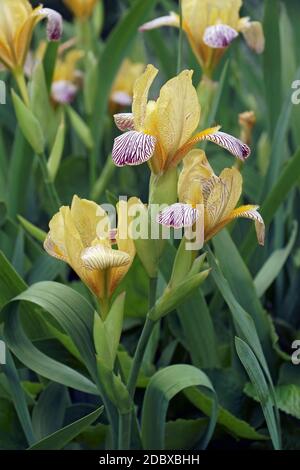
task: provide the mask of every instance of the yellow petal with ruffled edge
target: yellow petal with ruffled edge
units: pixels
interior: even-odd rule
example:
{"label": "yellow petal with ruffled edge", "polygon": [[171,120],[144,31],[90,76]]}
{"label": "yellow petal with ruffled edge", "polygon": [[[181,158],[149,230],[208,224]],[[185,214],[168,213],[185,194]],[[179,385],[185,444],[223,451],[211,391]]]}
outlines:
{"label": "yellow petal with ruffled edge", "polygon": [[134,242],[131,236],[130,230],[130,226],[134,218],[131,208],[133,205],[137,204],[139,200],[136,198],[131,198],[127,201],[121,201],[117,204],[118,222],[118,227],[116,235],[116,243],[118,248],[122,253],[126,253],[129,257],[129,262],[125,264],[112,268],[110,275],[110,280],[109,293],[112,294],[115,289],[120,282],[127,273],[131,266],[136,252]]}
{"label": "yellow petal with ruffled edge", "polygon": [[240,197],[242,185],[242,178],[238,170],[233,168],[223,170],[220,177],[212,180],[211,185],[210,192],[205,203],[205,235],[211,237],[210,233],[212,230],[215,235],[215,228],[223,221],[236,205]]}
{"label": "yellow petal with ruffled edge", "polygon": [[192,79],[193,71],[185,70],[176,77],[168,81],[161,89],[159,97],[156,106],[156,119],[158,134],[158,139],[166,155],[171,159],[176,151],[190,138],[197,127],[200,119],[200,107],[197,93],[192,83]]}
{"label": "yellow petal with ruffled edge", "polygon": [[180,202],[189,203],[193,205],[203,203],[203,189],[205,181],[209,180],[214,174],[214,173],[207,159],[204,151],[202,150],[195,149],[186,156],[183,161],[183,168],[179,176],[178,183],[178,197]]}
{"label": "yellow petal with ruffled edge", "polygon": [[111,99],[114,100],[115,98],[117,103],[117,96],[121,93],[127,96],[130,101],[132,98],[134,85],[136,81],[142,74],[145,68],[144,64],[140,63],[135,63],[128,59],[125,59],[122,64],[119,70],[116,78],[113,85],[111,93]]}
{"label": "yellow petal with ruffled edge", "polygon": [[62,60],[58,60],[54,73],[53,82],[63,80],[74,82],[76,78],[76,69],[77,63],[81,60],[84,55],[83,51],[76,50],[69,51]]}
{"label": "yellow petal with ruffled edge", "polygon": [[23,66],[25,61],[32,35],[33,30],[38,21],[44,18],[40,13],[40,7],[33,9],[30,3],[26,0],[2,0],[0,3],[0,59],[5,65],[11,69],[15,69]]}
{"label": "yellow petal with ruffled edge", "polygon": [[132,111],[134,118],[134,123],[136,131],[144,131],[144,124],[146,116],[147,110],[148,95],[151,86],[155,78],[159,71],[151,64],[147,66],[145,71],[136,81],[134,86],[133,95]]}
{"label": "yellow petal with ruffled edge", "polygon": [[241,18],[239,24],[239,30],[243,35],[248,46],[258,54],[263,53],[265,46],[265,38],[263,28],[261,23],[256,21],[251,21],[247,18]]}
{"label": "yellow petal with ruffled edge", "polygon": [[109,239],[110,223],[106,212],[97,204],[95,202],[84,199],[80,199],[78,196],[74,196],[72,201],[71,210],[72,219],[80,236],[83,246],[83,247],[87,247],[91,246],[95,238],[102,239]]}

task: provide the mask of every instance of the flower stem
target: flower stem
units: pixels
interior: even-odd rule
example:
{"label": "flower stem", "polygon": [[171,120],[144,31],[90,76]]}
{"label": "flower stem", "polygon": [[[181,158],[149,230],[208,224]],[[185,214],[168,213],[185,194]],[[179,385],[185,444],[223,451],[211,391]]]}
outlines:
{"label": "flower stem", "polygon": [[119,412],[119,419],[118,440],[118,450],[129,450],[130,448],[130,430],[132,415],[132,410],[130,410],[127,414]]}
{"label": "flower stem", "polygon": [[139,339],[137,347],[135,353],[132,366],[129,377],[128,382],[127,388],[130,395],[133,400],[136,388],[137,380],[146,348],[156,322],[147,316],[146,321],[143,328],[142,333]]}
{"label": "flower stem", "polygon": [[29,107],[30,103],[30,101],[27,86],[24,75],[23,71],[20,69],[21,70],[17,70],[14,72],[14,76],[16,81],[23,100],[26,106]]}
{"label": "flower stem", "polygon": [[182,69],[182,59],[183,39],[183,24],[182,5],[182,0],[179,0],[179,7],[180,25],[179,36],[178,49],[178,53],[177,70],[177,74],[179,74]]}
{"label": "flower stem", "polygon": [[55,187],[52,179],[50,175],[48,170],[47,161],[44,153],[39,155],[38,154],[38,159],[42,174],[46,190],[48,194],[51,205],[51,211],[54,213],[58,211],[61,205],[61,203]]}

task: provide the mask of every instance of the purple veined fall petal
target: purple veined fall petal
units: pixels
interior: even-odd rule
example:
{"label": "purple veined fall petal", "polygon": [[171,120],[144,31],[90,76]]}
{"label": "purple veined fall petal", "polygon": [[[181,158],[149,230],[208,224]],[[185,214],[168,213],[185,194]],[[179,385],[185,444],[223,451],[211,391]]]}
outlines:
{"label": "purple veined fall petal", "polygon": [[208,46],[212,48],[224,48],[228,47],[231,43],[238,35],[237,31],[231,27],[225,24],[219,24],[207,27],[204,33],[203,38],[204,43]]}
{"label": "purple veined fall petal", "polygon": [[61,37],[63,32],[63,23],[62,16],[56,11],[52,9],[48,8],[40,8],[42,9],[38,12],[47,18],[47,32],[48,40],[51,41],[56,41],[60,40]]}
{"label": "purple veined fall petal", "polygon": [[228,151],[233,155],[243,161],[244,161],[251,155],[251,150],[249,146],[244,143],[239,139],[224,132],[219,131],[213,134],[207,134],[205,140],[208,140],[220,146]]}
{"label": "purple veined fall petal", "polygon": [[56,81],[52,84],[51,91],[51,95],[54,101],[61,104],[70,104],[74,99],[78,90],[77,86],[72,83],[72,82],[65,80],[58,80],[60,81]]}
{"label": "purple veined fall petal", "polygon": [[114,119],[115,123],[119,130],[123,131],[133,131],[134,129],[134,118],[132,113],[119,113],[114,115]]}
{"label": "purple veined fall petal", "polygon": [[193,225],[199,217],[199,211],[188,204],[179,203],[175,203],[159,212],[156,219],[157,223],[158,223],[167,227],[172,227],[176,229],[193,226]]}
{"label": "purple veined fall petal", "polygon": [[115,139],[113,148],[112,153],[112,157],[115,165],[121,167],[127,165],[133,166],[141,164],[149,160],[152,156],[154,152],[156,143],[156,138],[150,135],[135,131],[129,131]]}

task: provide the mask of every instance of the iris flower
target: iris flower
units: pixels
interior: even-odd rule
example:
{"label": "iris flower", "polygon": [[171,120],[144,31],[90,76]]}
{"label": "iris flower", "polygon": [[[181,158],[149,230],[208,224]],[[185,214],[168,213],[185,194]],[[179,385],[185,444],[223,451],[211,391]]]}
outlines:
{"label": "iris flower", "polygon": [[36,8],[32,7],[28,0],[1,0],[0,5],[0,61],[9,69],[15,73],[19,73],[23,69],[26,58],[32,37],[33,31],[38,22],[45,18],[49,19],[48,20],[47,32],[49,40],[54,41],[60,39],[62,32],[63,25],[61,15],[53,10],[40,6]]}
{"label": "iris flower", "polygon": [[201,132],[195,133],[200,121],[200,108],[197,93],[192,83],[192,71],[186,70],[162,86],[157,101],[148,100],[149,90],[158,72],[154,66],[148,65],[144,74],[139,77],[135,83],[132,107],[132,113],[121,113],[114,116],[117,127],[125,133],[115,139],[112,153],[113,161],[117,166],[132,165],[139,165],[149,160],[150,167],[154,174],[161,174],[170,168],[174,168],[192,148],[201,141],[208,140],[224,148],[238,158],[244,161],[250,154],[250,148],[238,139],[228,134],[221,132],[219,126],[207,129]]}
{"label": "iris flower", "polygon": [[125,59],[122,64],[114,82],[113,85],[110,98],[111,102],[117,105],[122,106],[128,106],[132,104],[133,90],[135,82],[139,76],[143,73],[144,69],[144,64],[140,63],[134,63],[129,59]]}
{"label": "iris flower", "polygon": [[44,243],[44,247],[48,254],[69,264],[79,277],[99,300],[102,307],[103,316],[107,315],[109,300],[114,291],[129,269],[135,256],[135,249],[133,240],[127,235],[129,224],[127,206],[132,201],[120,201],[117,208],[118,212],[118,225],[117,230],[110,230],[110,222],[106,212],[94,202],[74,196],[71,207],[65,206],[61,207],[58,213],[54,215],[49,224],[50,230]]}
{"label": "iris flower", "polygon": [[265,229],[264,222],[258,210],[260,206],[254,205],[244,205],[236,208],[242,192],[242,177],[239,171],[235,168],[225,168],[218,177],[209,164],[204,152],[200,150],[193,150],[185,158],[183,164],[183,168],[179,177],[178,186],[178,194],[179,202],[168,207],[160,212],[157,218],[157,222],[165,226],[177,228],[192,227],[200,216],[199,208],[201,204],[204,209],[204,235],[205,241],[209,240],[233,220],[240,217],[250,219],[255,222],[256,231],[259,244],[264,245]]}
{"label": "iris flower", "polygon": [[69,8],[76,18],[81,20],[90,17],[97,2],[97,0],[64,0],[64,2],[68,8]]}
{"label": "iris flower", "polygon": [[[225,50],[238,35],[242,33],[248,45],[257,53],[263,53],[265,41],[261,24],[256,21],[251,22],[248,17],[240,18],[239,11],[242,5],[242,0],[182,0],[183,29],[185,32],[196,57],[206,75],[210,76],[215,67],[218,63],[223,55]],[[141,26],[140,30],[145,31],[164,26],[169,26],[180,27],[180,18],[176,13],[172,12],[167,16],[159,17]]]}
{"label": "iris flower", "polygon": [[81,78],[80,76],[81,72],[77,70],[76,66],[78,62],[85,54],[81,51],[75,49],[69,51],[65,54],[64,58],[59,58],[56,65],[51,89],[51,95],[55,102],[62,104],[66,104],[71,103],[74,99],[78,90],[78,83]]}

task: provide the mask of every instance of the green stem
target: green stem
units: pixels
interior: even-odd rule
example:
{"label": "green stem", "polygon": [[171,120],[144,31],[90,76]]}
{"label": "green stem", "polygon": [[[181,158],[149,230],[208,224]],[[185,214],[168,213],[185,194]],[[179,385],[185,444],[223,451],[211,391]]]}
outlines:
{"label": "green stem", "polygon": [[102,171],[100,176],[94,185],[92,189],[91,196],[92,200],[98,201],[105,191],[114,174],[116,168],[117,168],[113,162],[113,161],[110,154],[107,159],[106,163]]}
{"label": "green stem", "polygon": [[157,282],[157,277],[153,277],[155,278],[150,278],[149,283],[149,311],[151,310],[154,305],[156,301]]}
{"label": "green stem", "polygon": [[14,73],[14,76],[16,81],[23,100],[26,106],[29,107],[30,103],[30,101],[27,86],[23,71],[21,68],[20,70],[16,70]]}
{"label": "green stem", "polygon": [[135,353],[132,366],[129,377],[128,382],[127,388],[130,395],[132,399],[134,398],[136,387],[137,380],[146,348],[152,332],[156,322],[147,316],[146,321],[143,328],[142,333],[139,339]]}
{"label": "green stem", "polygon": [[177,70],[177,74],[179,74],[182,69],[182,59],[183,39],[183,24],[182,5],[182,0],[179,0],[179,6],[180,26],[179,34],[178,51],[178,55]]}
{"label": "green stem", "polygon": [[96,373],[95,382],[99,391],[100,396],[103,403],[106,415],[111,427],[112,441],[112,445],[113,449],[112,450],[116,449],[118,444],[118,414],[116,408],[107,396],[102,383],[99,378],[97,374]]}
{"label": "green stem", "polygon": [[61,205],[61,203],[53,182],[49,174],[46,157],[45,158],[45,154],[40,154],[42,155],[38,155],[38,159],[42,173],[43,178],[45,186],[46,189],[51,203],[51,211],[54,213],[58,211]]}
{"label": "green stem", "polygon": [[118,446],[118,450],[129,450],[130,448],[130,431],[132,415],[132,411],[129,412],[125,414],[120,412],[119,413],[119,425]]}

